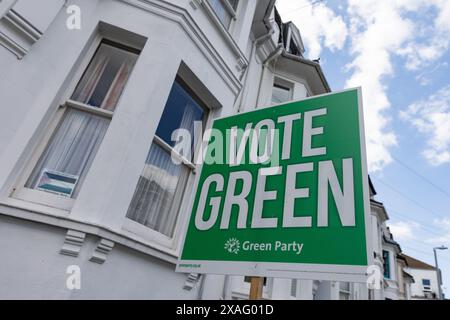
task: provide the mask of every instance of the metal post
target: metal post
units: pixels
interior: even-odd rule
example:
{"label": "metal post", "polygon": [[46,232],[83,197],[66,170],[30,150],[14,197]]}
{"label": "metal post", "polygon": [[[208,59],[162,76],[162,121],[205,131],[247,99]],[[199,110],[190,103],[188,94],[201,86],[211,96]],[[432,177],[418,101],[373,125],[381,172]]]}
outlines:
{"label": "metal post", "polygon": [[442,298],[442,292],[441,283],[440,274],[439,270],[437,257],[436,248],[433,248],[435,262],[435,266],[437,275],[438,289],[438,299],[441,300]]}
{"label": "metal post", "polygon": [[438,288],[439,299],[442,300],[443,298],[442,293],[442,289],[441,274],[438,265],[437,253],[436,250],[445,250],[449,249],[447,247],[442,245],[442,246],[433,248],[435,261],[435,266],[437,274]]}

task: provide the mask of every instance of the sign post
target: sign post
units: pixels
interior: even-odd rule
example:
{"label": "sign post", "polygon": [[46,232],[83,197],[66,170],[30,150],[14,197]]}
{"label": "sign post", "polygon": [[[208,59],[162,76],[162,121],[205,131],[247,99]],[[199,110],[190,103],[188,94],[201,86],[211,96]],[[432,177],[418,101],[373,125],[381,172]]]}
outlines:
{"label": "sign post", "polygon": [[[276,277],[358,282],[365,282],[367,265],[372,264],[373,252],[371,248],[369,195],[362,108],[360,87],[300,100],[215,120],[197,182],[197,189],[180,258],[177,265],[177,272],[240,275],[255,277]],[[261,280],[252,277],[251,298],[260,297]]]}
{"label": "sign post", "polygon": [[263,288],[264,278],[262,277],[251,277],[250,289],[249,296],[249,300],[258,300],[262,298],[262,294]]}

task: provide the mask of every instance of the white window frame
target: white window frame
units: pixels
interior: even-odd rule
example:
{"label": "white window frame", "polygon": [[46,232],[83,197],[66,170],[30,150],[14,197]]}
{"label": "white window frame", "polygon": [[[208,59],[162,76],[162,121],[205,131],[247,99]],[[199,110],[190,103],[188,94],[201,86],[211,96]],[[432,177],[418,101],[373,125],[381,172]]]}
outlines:
{"label": "white window frame", "polygon": [[[183,189],[179,190],[180,186],[177,186],[176,196],[174,201],[178,201],[179,205],[172,208],[170,212],[172,214],[176,211],[177,216],[175,221],[175,225],[172,238],[151,228],[137,222],[125,216],[122,231],[126,234],[139,237],[139,240],[146,243],[151,243],[152,246],[164,252],[177,256],[181,243],[181,233],[190,215],[189,208],[189,203],[193,202],[192,193],[186,191],[194,187],[194,182],[196,177],[197,165],[177,152],[161,138],[157,136],[155,131],[151,145],[154,143],[177,158],[181,161],[181,165],[185,165],[189,171],[187,179]],[[203,121],[204,128],[203,128],[202,136],[206,130],[211,127],[213,119],[213,110],[205,102],[201,105],[205,111],[205,117]],[[194,160],[202,145],[202,139],[198,139],[194,146]],[[183,78],[183,80],[183,85],[189,86]],[[196,96],[201,100],[203,98]]]}
{"label": "white window frame", "polygon": [[[432,292],[431,288],[431,279],[422,279],[422,287],[424,292]],[[428,280],[430,283],[429,285],[425,285],[423,284],[423,280]]]}
{"label": "white window frame", "polygon": [[[35,189],[25,187],[25,185],[61,121],[66,111],[70,109],[79,110],[90,114],[100,116],[112,120],[114,112],[98,108],[70,99],[75,89],[88,67],[103,40],[123,45],[123,41],[97,33],[71,79],[59,102],[52,118],[41,134],[39,141],[28,160],[10,195],[13,199],[61,210],[66,214],[70,212],[77,198],[71,198]],[[124,45],[139,50],[132,45],[125,43]],[[86,175],[86,180],[89,175],[89,169]],[[92,166],[95,161],[95,156],[93,161]],[[117,107],[120,103],[120,97],[119,100]]]}
{"label": "white window frame", "polygon": [[282,104],[291,101],[294,97],[294,91],[295,83],[290,80],[285,79],[276,75],[278,76],[274,76],[273,82],[271,88],[271,95],[270,97],[271,105],[275,105],[278,104],[273,102],[273,91],[276,86],[285,88],[289,90],[289,96],[290,96],[289,100],[280,103]]}
{"label": "white window frame", "polygon": [[233,33],[236,20],[237,20],[238,12],[239,11],[243,1],[241,0],[238,1],[238,4],[236,9],[234,9],[228,0],[219,0],[223,5],[231,17],[229,26],[224,25],[223,23],[210,3],[209,0],[204,0],[207,2],[207,6],[208,10],[212,13],[217,20],[218,24],[229,33],[231,34]]}
{"label": "white window frame", "polygon": [[348,290],[343,289],[341,286],[341,282],[340,281],[339,284],[339,298],[341,293],[348,296],[348,299],[346,300],[351,300],[352,294],[351,296],[352,290],[352,283],[350,282],[342,282],[343,283],[347,283],[348,285]]}

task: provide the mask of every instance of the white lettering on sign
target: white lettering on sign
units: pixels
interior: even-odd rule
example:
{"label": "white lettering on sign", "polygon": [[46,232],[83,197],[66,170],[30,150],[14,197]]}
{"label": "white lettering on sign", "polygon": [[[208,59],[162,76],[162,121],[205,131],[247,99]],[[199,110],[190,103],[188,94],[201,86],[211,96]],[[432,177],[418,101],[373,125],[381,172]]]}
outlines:
{"label": "white lettering on sign", "polygon": [[[252,177],[250,173],[246,171],[239,171],[230,173],[226,195],[226,200],[223,211],[220,229],[228,229],[229,225],[232,207],[233,205],[237,205],[239,207],[237,228],[246,228],[247,217],[248,211],[248,203],[246,199],[250,192],[251,191]],[[236,195],[235,192],[237,180],[242,180],[243,184],[241,193]]]}
{"label": "white lettering on sign", "polygon": [[284,123],[283,145],[282,150],[282,160],[285,160],[290,158],[291,150],[291,142],[293,121],[301,119],[301,114],[290,114],[292,115],[283,116],[278,118],[278,123]]}
{"label": "white lettering on sign", "polygon": [[304,244],[295,241],[287,243],[280,241],[275,241],[274,243],[268,242],[264,242],[260,243],[256,242],[244,241],[242,245],[242,251],[272,251],[291,252],[299,255],[302,251]]}
{"label": "white lettering on sign", "polygon": [[323,127],[317,127],[313,128],[312,123],[313,117],[324,115],[326,115],[327,111],[326,108],[319,109],[305,112],[304,119],[303,134],[302,157],[307,157],[311,156],[324,155],[326,154],[326,147],[312,148],[312,137],[315,135],[323,134]]}
{"label": "white lettering on sign", "polygon": [[[275,125],[272,119],[266,119],[257,123],[253,132],[251,144],[250,155],[250,161],[255,164],[267,162],[270,158],[272,154],[274,139],[274,135]],[[262,132],[265,132],[264,147],[264,153],[260,156],[258,152],[261,148],[260,149],[261,136]],[[264,126],[267,129],[263,130]]]}
{"label": "white lettering on sign", "polygon": [[[237,166],[241,164],[243,159],[245,160],[245,153],[247,144],[250,139],[250,162],[254,164],[266,163],[271,157],[273,152],[277,151],[274,139],[276,135],[275,122],[271,119],[263,119],[257,123],[252,130],[253,123],[247,123],[244,130],[240,129],[236,126],[229,129],[229,155],[228,162],[230,166]],[[327,115],[327,108],[322,108],[315,110],[304,112],[303,129],[302,152],[302,157],[308,157],[321,155],[325,155],[327,151],[325,146],[317,147],[312,147],[312,138],[324,134],[324,127],[313,127],[313,120],[317,117]],[[294,121],[302,119],[301,113],[296,113],[291,115],[281,116],[276,121],[284,125],[284,130],[282,143],[281,160],[288,160],[291,156],[292,132]],[[260,153],[261,149],[265,152]]]}
{"label": "white lettering on sign", "polygon": [[300,164],[292,165],[288,166],[286,181],[285,197],[284,206],[283,227],[311,227],[312,223],[311,220],[312,220],[311,216],[294,217],[294,207],[296,198],[309,198],[309,188],[296,188],[297,174],[303,172],[309,172],[313,170],[313,163],[307,163],[305,164]]}
{"label": "white lettering on sign", "polygon": [[274,170],[269,170],[273,168],[262,168],[258,170],[258,175],[253,212],[252,219],[252,228],[277,228],[277,218],[274,217],[270,218],[262,218],[263,210],[263,205],[264,201],[269,200],[275,200],[277,196],[277,191],[265,191],[266,180],[267,176],[278,175],[282,173],[282,167],[278,167]]}
{"label": "white lettering on sign", "polygon": [[236,166],[241,164],[243,156],[244,156],[245,148],[251,132],[252,123],[247,123],[245,130],[242,135],[241,141],[238,148],[237,143],[238,133],[243,131],[236,127],[232,127],[229,134],[230,138],[229,155],[229,162],[230,166]]}
{"label": "white lettering on sign", "polygon": [[[295,204],[297,200],[310,201],[310,187],[296,187],[301,183],[303,174],[315,174],[317,178],[317,227],[327,227],[329,223],[329,214],[328,207],[330,195],[329,190],[335,203],[341,224],[346,227],[355,226],[355,218],[353,158],[346,158],[338,168],[342,168],[342,189],[333,162],[329,160],[318,162],[316,168],[314,162],[286,165],[284,204],[282,212],[276,212],[264,217],[264,207],[267,201],[278,200],[278,190],[266,190],[267,179],[283,174],[283,168],[279,166],[259,168],[254,189],[253,210],[249,218],[249,196],[252,192],[253,180],[252,172],[242,171],[231,172],[226,182],[221,174],[213,174],[205,179],[202,186],[195,217],[195,226],[200,230],[207,230],[213,227],[219,218],[222,197],[224,193],[222,216],[220,218],[220,229],[229,229],[233,208],[237,208],[237,229],[246,229],[250,218],[252,229],[263,228],[277,228],[280,219],[283,228],[311,228],[314,212],[295,212]],[[250,160],[253,164],[264,163],[269,160],[274,150],[274,138],[275,122],[270,119],[263,119],[256,124],[252,131],[252,123],[247,123],[244,131],[233,126],[230,131],[229,154],[230,166],[236,166],[242,163],[249,142]],[[313,118],[327,115],[327,108],[321,108],[316,110],[306,111],[303,116],[303,140],[301,144],[302,157],[326,155],[327,150],[326,146],[313,146],[312,140],[314,136],[323,135],[324,127],[313,127]],[[294,122],[302,119],[302,115],[298,113],[279,117],[276,121],[284,125],[283,142],[281,156],[282,160],[288,160],[291,156],[292,135]],[[207,202],[211,187],[215,183],[215,193],[220,195],[210,197],[208,207]],[[242,186],[241,190],[237,192],[238,181]],[[204,214],[209,210],[209,217],[205,219]],[[263,147],[259,140],[263,136]],[[260,154],[261,146],[265,152]],[[225,181],[227,187],[224,191]],[[265,135],[260,134],[265,131]]]}
{"label": "white lettering on sign", "polygon": [[[322,161],[318,162],[317,216],[317,227],[328,227],[328,210],[329,190],[334,200],[342,226],[350,227],[355,225],[354,185],[353,172],[353,159],[347,158],[342,160],[342,174],[343,188],[340,187],[335,168],[332,161]],[[312,212],[294,212],[295,203],[296,199],[310,200],[310,188],[297,188],[297,181],[301,181],[301,175],[306,173],[313,174],[314,163],[298,164],[288,165],[285,184],[284,208],[282,214],[282,226],[286,228],[299,227],[312,227]],[[248,199],[251,189],[253,178],[250,172],[244,171],[239,171],[230,174],[227,184],[228,186],[225,194],[223,214],[221,218],[220,229],[229,229],[232,207],[234,205],[239,206],[237,228],[242,229],[247,227],[249,208]],[[277,217],[263,217],[265,201],[277,200],[278,194],[277,190],[266,190],[266,180],[282,173],[282,167],[259,168],[256,186],[251,223],[251,228],[277,228],[280,213],[276,213]],[[209,203],[211,207],[211,212],[207,221],[203,220],[209,191],[212,184],[216,183],[215,192],[222,192],[225,182],[223,176],[219,174],[213,174],[206,179],[203,184],[196,212],[195,224],[198,230],[207,230],[213,227],[217,221],[221,200],[220,196],[211,197]],[[236,195],[236,187],[238,179],[242,181],[242,191]]]}
{"label": "white lettering on sign", "polygon": [[318,181],[319,185],[318,190],[318,227],[328,227],[328,184],[330,186],[336,205],[342,226],[355,226],[354,186],[353,175],[353,159],[343,159],[342,165],[343,167],[343,190],[341,190],[332,161],[327,161],[319,162],[319,177]]}
{"label": "white lettering on sign", "polygon": [[222,191],[224,186],[224,179],[222,175],[218,174],[213,174],[207,178],[204,182],[201,192],[197,210],[195,218],[195,224],[198,230],[207,230],[211,228],[215,223],[217,219],[220,206],[221,197],[211,197],[210,204],[212,207],[211,213],[209,219],[206,221],[203,220],[203,214],[206,204],[207,197],[209,192],[210,185],[214,182],[216,183],[216,191]]}

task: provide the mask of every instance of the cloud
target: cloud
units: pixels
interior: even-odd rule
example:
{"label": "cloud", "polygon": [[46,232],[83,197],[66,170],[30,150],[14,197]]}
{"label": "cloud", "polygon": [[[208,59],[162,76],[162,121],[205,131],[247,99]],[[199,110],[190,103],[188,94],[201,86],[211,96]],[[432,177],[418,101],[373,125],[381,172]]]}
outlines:
{"label": "cloud", "polygon": [[323,3],[318,3],[317,1],[305,0],[294,1],[290,0],[278,0],[276,3],[277,8],[282,16],[284,21],[292,21],[300,30],[306,49],[306,53],[309,58],[314,59],[318,58],[324,46],[332,51],[343,48],[348,33],[346,25],[342,17],[337,14]]}
{"label": "cloud", "polygon": [[437,166],[446,163],[450,163],[450,85],[447,85],[424,100],[418,101],[412,104],[405,110],[400,112],[400,116],[403,120],[407,121],[419,131],[427,136],[427,148],[423,151],[423,155],[431,165]]}
{"label": "cloud", "polygon": [[350,0],[348,10],[350,20],[351,52],[355,59],[346,66],[353,73],[346,83],[346,87],[362,86],[365,115],[367,148],[370,172],[380,170],[392,161],[389,149],[397,144],[396,136],[393,130],[389,128],[390,119],[387,112],[391,106],[387,93],[387,78],[393,75],[394,69],[392,62],[392,56],[414,36],[414,23],[403,16],[404,7],[397,1],[384,1],[372,0],[362,1]]}
{"label": "cloud", "polygon": [[415,38],[397,53],[404,56],[406,60],[406,68],[410,70],[417,70],[428,66],[441,57],[448,49],[450,45],[450,1],[446,0],[432,0],[428,1],[422,0],[410,1],[402,0],[408,3],[414,3],[413,9],[423,16],[429,15],[433,15],[432,9],[438,10],[431,22],[427,20],[418,21],[416,24]]}
{"label": "cloud", "polygon": [[406,241],[411,240],[415,238],[415,233],[420,227],[421,226],[417,223],[413,222],[405,222],[401,221],[396,223],[388,222],[390,230],[393,235],[395,240],[402,241]]}
{"label": "cloud", "polygon": [[426,241],[432,244],[439,245],[443,245],[450,246],[450,218],[441,218],[443,219],[438,219],[434,220],[434,223],[439,231],[439,232],[443,234],[442,236],[431,238]]}
{"label": "cloud", "polygon": [[[369,171],[373,172],[381,170],[392,161],[390,151],[397,143],[396,133],[391,125],[391,103],[388,95],[389,81],[400,68],[413,72],[423,71],[418,75],[414,75],[419,84],[423,86],[431,84],[430,74],[422,70],[433,64],[450,48],[450,0],[347,0],[347,10],[342,12],[343,6],[338,7],[340,14],[329,7],[326,3],[309,0],[292,1],[286,0],[277,0],[277,6],[284,21],[292,20],[300,29],[309,58],[317,58],[324,49],[335,51],[349,48],[348,54],[351,60],[345,67],[345,71],[350,73],[346,80],[345,87],[362,87],[365,118],[365,124]],[[446,161],[450,155],[440,152],[436,154],[436,148],[430,148],[426,158],[437,159],[441,162]],[[394,64],[393,57],[403,58],[403,64]]]}

